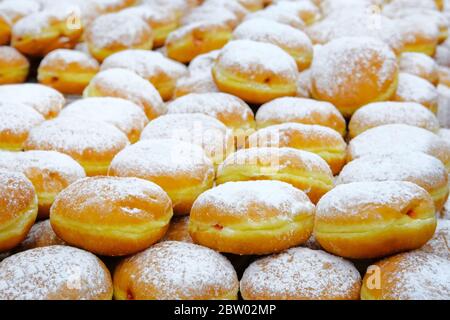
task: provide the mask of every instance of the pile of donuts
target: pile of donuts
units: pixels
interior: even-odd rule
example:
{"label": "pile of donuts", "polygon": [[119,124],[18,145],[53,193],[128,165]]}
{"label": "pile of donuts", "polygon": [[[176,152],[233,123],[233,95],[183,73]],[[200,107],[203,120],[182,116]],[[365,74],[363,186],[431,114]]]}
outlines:
{"label": "pile of donuts", "polygon": [[450,128],[450,0],[0,0],[0,300],[41,299],[101,299],[138,300],[142,299],[349,300],[450,300]]}

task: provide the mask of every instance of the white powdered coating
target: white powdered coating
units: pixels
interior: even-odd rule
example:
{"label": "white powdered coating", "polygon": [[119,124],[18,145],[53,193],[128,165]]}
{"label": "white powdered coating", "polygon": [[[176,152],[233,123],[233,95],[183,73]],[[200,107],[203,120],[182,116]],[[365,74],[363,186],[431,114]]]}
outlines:
{"label": "white powdered coating", "polygon": [[177,42],[178,41],[183,41],[183,38],[187,36],[196,32],[218,32],[221,30],[228,29],[231,33],[231,29],[225,25],[217,22],[211,21],[202,21],[198,22],[193,22],[181,27],[176,30],[171,32],[168,36],[166,40],[166,46]]}
{"label": "white powdered coating", "polygon": [[278,9],[283,10],[290,12],[295,12],[306,24],[312,23],[319,19],[321,15],[321,11],[316,4],[309,0],[295,1],[290,1],[276,0],[271,2],[275,4],[274,8]]}
{"label": "white powdered coating", "polygon": [[121,11],[120,10],[121,14],[126,14],[135,15],[141,18],[151,26],[162,25],[162,26],[176,22],[176,16],[174,12],[162,7],[156,8],[146,5],[139,5],[137,6],[131,7]]}
{"label": "white powdered coating", "polygon": [[0,300],[36,300],[59,299],[81,299],[85,300],[107,298],[111,291],[111,279],[109,273],[103,268],[98,259],[91,253],[67,246],[52,246],[33,249],[11,256],[0,263]]}
{"label": "white powdered coating", "polygon": [[437,6],[436,5],[436,1],[424,0],[394,0],[389,3],[386,4],[383,11],[387,13],[390,12],[400,12],[406,9],[412,8],[419,9],[425,9],[438,10]]}
{"label": "white powdered coating", "polygon": [[148,286],[152,293],[151,298],[158,300],[180,300],[224,298],[232,293],[238,293],[238,278],[232,265],[224,256],[210,249],[190,243],[171,241],[167,241],[155,245],[144,251],[125,260],[125,264],[134,265],[137,269],[135,274],[131,275],[128,280],[130,287],[143,287]]}
{"label": "white powdered coating", "polygon": [[252,263],[246,270],[241,281],[241,291],[244,297],[256,298],[260,296],[266,299],[304,299],[308,300],[321,299],[356,299],[355,295],[358,291],[361,280],[360,274],[351,262],[319,250],[313,250],[306,248],[293,248],[279,254],[260,259]]}
{"label": "white powdered coating", "polygon": [[[0,169],[0,213],[3,223],[10,223],[16,219],[24,216],[24,212],[30,210],[30,208],[35,208],[37,203],[37,199],[33,185],[27,178],[26,176],[19,172],[15,172],[7,170]],[[0,152],[1,157],[6,154],[7,157],[12,160],[14,159],[14,153],[8,153]]]}
{"label": "white powdered coating", "polygon": [[66,245],[66,243],[56,235],[51,226],[49,218],[42,221],[36,222],[32,227],[28,233],[26,238],[22,241],[18,248],[21,252],[29,249],[54,245]]}
{"label": "white powdered coating", "polygon": [[299,73],[298,77],[297,86],[297,97],[304,98],[309,98],[311,97],[312,87],[311,75],[311,71],[312,70],[308,69]]}
{"label": "white powdered coating", "polygon": [[236,40],[228,43],[221,51],[216,61],[217,65],[224,69],[235,69],[242,73],[243,72],[252,75],[268,72],[275,75],[280,75],[284,77],[289,81],[297,81],[297,66],[295,61],[290,55],[280,48],[272,44],[246,40]]}
{"label": "white powdered coating", "polygon": [[194,74],[198,72],[206,72],[211,73],[211,70],[214,64],[214,62],[217,58],[220,52],[220,50],[214,50],[207,53],[199,55],[192,60],[188,66],[190,74]]}
{"label": "white powdered coating", "polygon": [[25,65],[29,64],[27,59],[16,49],[12,47],[6,46],[0,46],[0,62],[3,64],[13,63],[17,64],[18,63],[22,63]]}
{"label": "white powdered coating", "polygon": [[183,94],[194,93],[207,93],[220,92],[212,76],[211,72],[192,72],[188,75],[178,79],[176,86],[175,93],[175,97],[178,97]]}
{"label": "white powdered coating", "polygon": [[426,15],[410,15],[397,20],[397,26],[401,34],[403,43],[406,47],[411,46],[424,45],[433,46],[437,46],[440,32],[438,24]]}
{"label": "white powdered coating", "polygon": [[[210,24],[218,25],[223,26],[228,26],[231,28],[235,27],[239,23],[240,19],[234,13],[223,6],[218,6],[210,5],[206,6],[204,5],[196,8],[182,18],[181,23],[182,25],[189,26],[200,23],[206,26]],[[176,36],[177,38],[182,37],[182,34]],[[184,29],[181,28],[177,30]]]}
{"label": "white powdered coating", "polygon": [[78,67],[87,69],[91,70],[95,70],[99,69],[99,64],[95,59],[84,53],[79,51],[64,49],[58,49],[51,52],[41,61],[40,68],[45,67],[53,68],[55,67],[62,70],[66,70],[72,67]]}
{"label": "white powdered coating", "polygon": [[0,16],[5,16],[10,22],[14,23],[19,19],[23,17],[39,11],[40,7],[38,1],[26,0],[5,0],[0,3]]}
{"label": "white powdered coating", "polygon": [[450,129],[440,129],[438,133],[438,135],[448,143],[450,144]]}
{"label": "white powdered coating", "polygon": [[[437,81],[438,70],[438,66],[436,62],[430,57],[426,55],[421,53],[411,52],[406,52],[401,55],[401,58],[399,63],[400,71],[418,76],[427,77],[426,79],[430,81]],[[430,79],[434,77],[436,79]]]}
{"label": "white powdered coating", "polygon": [[240,19],[244,18],[249,12],[239,1],[219,0],[205,0],[202,4],[203,7],[213,7],[224,8],[232,12]]}
{"label": "white powdered coating", "polygon": [[424,246],[419,249],[420,251],[432,254],[441,257],[445,259],[450,260],[450,220],[446,220],[438,219],[437,222],[437,227],[434,235],[432,239],[427,242]]}
{"label": "white powdered coating", "polygon": [[19,134],[17,135],[25,134],[34,127],[45,121],[44,117],[38,112],[31,107],[21,103],[7,102],[0,102],[0,133],[5,134]]}
{"label": "white powdered coating", "polygon": [[427,105],[433,104],[437,104],[438,98],[438,92],[434,86],[428,81],[417,76],[402,72],[399,76],[398,86],[395,99],[399,101],[406,101],[415,102]]}
{"label": "white powdered coating", "polygon": [[261,10],[248,14],[245,18],[245,20],[257,19],[261,18],[271,20],[288,25],[301,30],[305,28],[305,24],[301,18],[295,13],[280,7],[274,6],[270,6],[262,10]]}

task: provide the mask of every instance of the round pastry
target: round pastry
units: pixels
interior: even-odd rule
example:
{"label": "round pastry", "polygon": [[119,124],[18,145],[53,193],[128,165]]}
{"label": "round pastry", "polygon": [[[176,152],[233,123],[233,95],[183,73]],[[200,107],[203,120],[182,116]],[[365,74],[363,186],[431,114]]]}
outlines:
{"label": "round pastry", "polygon": [[315,236],[320,245],[327,251],[338,256],[355,259],[364,259],[377,258],[400,252],[419,248],[432,238],[436,227],[435,209],[432,198],[427,191],[413,183],[400,181],[386,181],[382,182],[358,182],[339,185],[324,196],[317,205],[314,229]]}
{"label": "round pastry", "polygon": [[49,150],[61,152],[70,156],[82,165],[88,176],[101,175],[106,175],[110,162],[117,153],[128,145],[129,141],[124,133],[112,125],[106,123],[101,121],[73,118],[60,118],[54,120],[46,121],[39,126],[32,129],[24,145],[25,150]]}
{"label": "round pastry", "polygon": [[191,72],[187,75],[177,80],[175,90],[172,98],[176,99],[188,94],[195,93],[209,93],[220,92],[216,85],[212,76],[211,72]]}
{"label": "round pastry", "polygon": [[313,2],[308,0],[304,1],[285,1],[275,0],[274,3],[276,8],[282,9],[291,12],[295,12],[306,25],[311,25],[315,23],[319,20],[321,16],[321,12],[319,8]]}
{"label": "round pastry", "polygon": [[[450,54],[450,47],[448,46],[441,45],[437,47],[436,52],[434,56],[435,61],[441,66],[450,67],[450,58],[449,60]],[[448,40],[446,41],[450,43],[450,40]]]}
{"label": "round pastry", "polygon": [[347,144],[339,133],[332,129],[327,127],[316,125],[307,125],[296,123],[287,123],[283,124],[271,126],[259,130],[249,137],[248,141],[249,147],[287,147],[311,152],[316,154],[326,161],[332,170],[333,174],[338,174],[346,162],[347,154]]}
{"label": "round pastry", "polygon": [[298,16],[296,12],[277,7],[278,6],[270,6],[265,9],[249,14],[245,17],[245,20],[258,19],[265,19],[270,20],[284,24],[288,25],[297,29],[301,30],[305,29],[305,22]]}
{"label": "round pastry", "polygon": [[401,72],[411,74],[422,78],[428,81],[434,85],[437,85],[439,81],[439,72],[437,63],[430,57],[426,55],[421,53],[410,52],[406,52],[401,55],[399,66]]}
{"label": "round pastry", "polygon": [[194,243],[189,233],[189,216],[182,216],[180,217],[174,217],[170,223],[169,228],[167,232],[161,241],[177,241],[189,243]]}
{"label": "round pastry", "polygon": [[212,117],[202,114],[168,114],[160,117],[150,122],[141,134],[141,140],[156,139],[174,139],[192,143],[201,146],[212,160],[215,165],[219,165],[228,155],[234,151],[234,141],[233,136],[228,128],[220,121]]}
{"label": "round pastry", "polygon": [[90,52],[98,61],[102,61],[109,56],[117,52],[127,49],[139,49],[148,50],[152,49],[154,36],[151,28],[141,18],[135,17],[131,17],[127,14],[115,13],[110,13],[99,17],[86,29],[85,38]]}
{"label": "round pastry", "polygon": [[212,71],[216,84],[221,91],[233,94],[250,103],[261,104],[282,96],[293,96],[296,94],[297,66],[294,59],[282,49],[272,44],[246,40],[237,40],[229,43],[223,48],[218,57]]}
{"label": "round pastry", "polygon": [[176,30],[170,33],[166,40],[165,44],[167,52],[167,56],[170,58],[183,63],[187,63],[189,62],[198,55],[222,48],[231,38],[232,34],[232,30],[228,25],[220,23],[205,21],[201,21],[199,22],[191,23]]}
{"label": "round pastry", "polygon": [[361,108],[354,113],[349,123],[349,136],[351,139],[372,128],[389,124],[404,124],[419,127],[430,131],[436,133],[440,128],[438,119],[432,112],[422,105],[414,102],[379,102],[369,104]]}
{"label": "round pastry", "polygon": [[311,235],[314,219],[314,206],[303,192],[286,183],[278,181],[248,181],[244,182],[231,182],[221,185],[202,194],[195,202],[191,211],[189,226],[189,231],[194,242],[221,252],[225,252],[242,255],[259,254],[268,254],[281,251],[304,243]]}
{"label": "round pastry", "polygon": [[315,125],[319,125],[329,127],[337,131],[344,137],[346,133],[346,121],[338,110],[331,103],[310,99],[285,97],[274,100],[261,106],[258,110],[255,117],[258,130],[259,129],[269,126],[290,122]]}
{"label": "round pastry", "polygon": [[23,174],[19,173],[0,170],[0,220],[2,227],[0,230],[0,252],[6,251],[11,249],[18,245],[26,236],[35,221],[38,210],[38,203],[36,194],[32,184]]}
{"label": "round pastry", "polygon": [[36,248],[53,246],[58,245],[66,245],[66,243],[57,236],[54,232],[51,226],[49,218],[46,220],[40,221],[34,224],[30,230],[26,237],[15,250],[18,252],[20,252]]}
{"label": "round pastry", "polygon": [[293,248],[284,252],[254,261],[246,270],[240,282],[240,289],[244,300],[359,300],[361,277],[358,271],[351,262],[319,250],[313,250],[306,248]]}
{"label": "round pastry", "polygon": [[0,45],[8,44],[10,42],[12,25],[16,23],[20,19],[28,15],[36,12],[40,10],[40,6],[37,1],[21,0],[5,0],[0,3]]}
{"label": "round pastry", "polygon": [[155,183],[165,190],[171,199],[175,214],[189,214],[191,208],[193,203],[198,196],[205,191],[213,187],[215,174],[213,163],[207,156],[201,147],[193,144],[176,140],[162,139],[156,140],[144,140],[122,150],[113,160],[109,169],[109,175],[113,176],[128,177],[136,177],[148,180]]}
{"label": "round pastry", "polygon": [[231,181],[264,180],[277,180],[289,183],[295,187],[305,192],[314,204],[325,194],[334,187],[332,171],[326,162],[316,154],[291,148],[252,148],[250,149],[242,149],[231,155],[219,166],[217,173],[216,184],[222,184]]}
{"label": "round pastry", "polygon": [[[236,27],[241,21],[245,15],[240,12],[242,14],[239,16],[227,8],[223,5],[224,1],[223,0],[219,0],[214,2],[207,1],[203,4],[195,8],[184,16],[181,21],[181,24],[185,26],[193,24],[208,24],[215,23],[213,24],[224,26],[224,25],[228,26],[230,31]],[[242,8],[245,12],[249,12],[244,8],[237,2],[230,1],[231,4],[236,4]]]}
{"label": "round pastry", "polygon": [[77,118],[90,120],[91,119],[103,121],[113,125],[122,131],[128,138],[131,143],[136,142],[139,138],[142,131],[148,122],[146,115],[140,107],[130,101],[119,98],[111,98],[106,97],[102,98],[89,98],[79,100],[69,105],[62,110],[60,117],[65,117],[70,118],[77,117]]}
{"label": "round pastry", "polygon": [[30,65],[26,57],[14,48],[6,46],[0,46],[0,85],[6,84],[21,83],[25,82],[29,71]]}
{"label": "round pastry", "polygon": [[120,256],[132,254],[146,249],[159,240],[166,233],[172,214],[172,204],[166,193],[157,185],[148,181],[136,178],[102,177],[95,177],[77,181],[71,185],[59,194],[51,208],[50,217],[52,228],[58,236],[69,244],[82,248],[97,254],[109,256]]}
{"label": "round pastry", "polygon": [[425,189],[431,196],[434,202],[436,211],[440,211],[447,200],[449,194],[448,179],[448,173],[442,162],[435,158],[426,154],[419,152],[402,152],[377,156],[368,156],[357,159],[347,164],[341,172],[336,182],[338,184],[345,184],[354,182],[373,181],[408,181],[416,184]]}
{"label": "round pastry", "polygon": [[315,99],[327,101],[335,105],[344,116],[350,116],[360,107],[368,103],[387,100],[394,95],[397,87],[398,68],[396,57],[386,44],[373,38],[363,37],[356,37],[352,38],[344,37],[332,41],[317,50],[311,67],[312,87],[312,94]]}
{"label": "round pastry", "polygon": [[215,61],[219,55],[220,54],[220,50],[215,50],[209,52],[205,54],[202,54],[193,59],[190,63],[188,67],[189,73],[203,72],[207,72],[211,73],[211,70],[214,65]]}
{"label": "round pastry", "polygon": [[0,300],[111,300],[113,293],[111,276],[105,265],[94,255],[85,251],[67,246],[55,246],[31,249],[11,256],[0,263]]}
{"label": "round pastry", "polygon": [[84,53],[75,50],[59,49],[48,54],[41,62],[38,69],[38,81],[43,84],[52,87],[65,94],[81,94],[84,89],[99,70],[99,63],[93,58]]}
{"label": "round pastry", "polygon": [[167,110],[159,93],[153,85],[133,72],[125,69],[107,69],[109,70],[102,71],[95,76],[83,92],[84,98],[93,97],[113,97],[127,100],[139,106],[145,113],[148,119],[152,120],[163,114],[165,114]]}
{"label": "round pastry", "polygon": [[363,280],[363,284],[361,290],[361,300],[447,300],[450,294],[450,260],[443,258],[416,251],[414,251],[393,256],[379,262],[369,267],[367,272]]}
{"label": "round pastry", "polygon": [[429,109],[434,113],[437,113],[438,103],[438,92],[434,86],[428,81],[419,77],[405,73],[400,73],[398,83],[398,87],[393,97],[393,101],[410,102],[415,102],[423,105]]}
{"label": "round pastry", "polygon": [[21,103],[7,102],[0,102],[0,150],[19,151],[23,149],[23,145],[28,136],[30,130],[45,121],[44,117],[38,112],[31,107],[28,106]]}
{"label": "round pastry", "polygon": [[114,68],[121,68],[131,70],[154,85],[159,92],[164,101],[171,99],[176,85],[176,80],[181,77],[187,74],[187,68],[182,64],[165,57],[159,52],[139,50],[127,50],[113,55],[104,61],[101,69],[104,70]]}
{"label": "round pastry", "polygon": [[437,46],[439,42],[440,34],[439,25],[426,15],[409,15],[397,20],[397,25],[402,37],[403,52],[417,52],[432,56],[434,55]]}
{"label": "round pastry", "polygon": [[21,103],[30,106],[43,115],[47,119],[49,119],[57,116],[65,103],[65,99],[63,95],[57,91],[53,89],[43,85],[31,83],[24,84],[20,84],[4,85],[0,86],[0,102],[10,102]]}
{"label": "round pastry", "polygon": [[234,268],[226,258],[214,251],[194,244],[172,241],[167,241],[158,244],[121,262],[114,272],[114,299],[119,300],[238,300],[239,282]]}
{"label": "round pastry", "polygon": [[38,213],[38,219],[48,218],[50,208],[57,195],[70,184],[78,180],[86,177],[84,170],[77,162],[68,156],[54,151],[26,151],[28,152],[14,153],[10,157],[0,153],[0,168],[10,170],[21,172],[30,180],[34,187],[37,195],[39,212]]}
{"label": "round pastry", "polygon": [[168,113],[201,113],[215,118],[219,120],[232,130],[238,147],[244,146],[246,142],[246,138],[255,131],[255,124],[253,111],[251,109],[244,101],[234,96],[223,93],[207,93],[203,94],[188,94],[171,102],[168,106]]}
{"label": "round pastry", "polygon": [[450,260],[450,252],[449,248],[450,238],[450,220],[444,220],[438,219],[436,231],[432,239],[425,244],[424,246],[419,249],[422,252],[424,252],[441,257],[445,259]]}
{"label": "round pastry", "polygon": [[349,161],[366,156],[375,156],[393,153],[399,153],[411,151],[416,151],[428,154],[442,161],[448,170],[450,170],[450,145],[438,136],[424,129],[402,124],[392,124],[376,127],[368,130],[355,138],[349,143],[348,154]]}
{"label": "round pastry", "polygon": [[239,21],[243,19],[249,12],[248,8],[245,7],[242,3],[238,1],[220,0],[206,0],[202,3],[201,7],[205,7],[209,9],[218,8],[222,10],[227,10],[231,12],[236,16]]}

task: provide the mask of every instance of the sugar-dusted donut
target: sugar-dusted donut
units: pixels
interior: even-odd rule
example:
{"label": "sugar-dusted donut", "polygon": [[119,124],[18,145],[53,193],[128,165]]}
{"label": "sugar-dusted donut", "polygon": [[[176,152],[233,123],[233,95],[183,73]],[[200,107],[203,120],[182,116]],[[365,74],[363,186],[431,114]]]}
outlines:
{"label": "sugar-dusted donut", "polygon": [[421,53],[410,52],[406,52],[401,55],[399,65],[401,73],[402,72],[418,76],[428,81],[434,85],[437,85],[439,81],[439,72],[437,63],[430,57],[426,55]]}
{"label": "sugar-dusted donut", "polygon": [[402,37],[403,52],[417,52],[432,56],[433,56],[436,51],[437,46],[439,42],[440,34],[439,25],[426,15],[409,15],[397,20],[397,25]]}
{"label": "sugar-dusted donut", "polygon": [[415,102],[424,105],[434,113],[437,113],[438,103],[438,92],[436,88],[428,81],[424,79],[417,76],[402,72],[399,76],[398,87],[393,97],[393,101],[410,102]]}
{"label": "sugar-dusted donut", "polygon": [[22,55],[19,51],[14,48],[6,46],[0,46],[0,85],[6,84],[21,83],[25,82],[28,75],[30,66],[29,62],[26,57]]}
{"label": "sugar-dusted donut", "polygon": [[436,231],[432,239],[425,244],[424,246],[419,249],[422,252],[426,252],[426,253],[438,256],[448,260],[450,259],[450,252],[449,248],[450,236],[450,220],[438,219]]}
{"label": "sugar-dusted donut", "polygon": [[40,10],[40,6],[39,2],[35,1],[25,0],[5,0],[0,3],[0,45],[8,44],[10,42],[12,25],[22,18],[28,15],[36,12]]}
{"label": "sugar-dusted donut", "polygon": [[30,230],[25,239],[21,242],[19,246],[14,249],[15,251],[20,252],[36,248],[52,246],[59,245],[66,245],[66,243],[56,235],[51,226],[49,218],[35,223]]}
{"label": "sugar-dusted donut", "polygon": [[298,16],[297,12],[288,10],[275,6],[270,6],[262,10],[260,10],[247,15],[244,20],[259,19],[266,19],[288,25],[297,29],[302,30],[305,28],[305,22]]}
{"label": "sugar-dusted donut", "polygon": [[311,25],[317,22],[321,17],[321,12],[317,5],[312,2],[314,1],[305,0],[307,1],[290,1],[276,0],[271,2],[273,2],[275,6],[274,7],[291,12],[295,12],[305,23],[307,25]]}

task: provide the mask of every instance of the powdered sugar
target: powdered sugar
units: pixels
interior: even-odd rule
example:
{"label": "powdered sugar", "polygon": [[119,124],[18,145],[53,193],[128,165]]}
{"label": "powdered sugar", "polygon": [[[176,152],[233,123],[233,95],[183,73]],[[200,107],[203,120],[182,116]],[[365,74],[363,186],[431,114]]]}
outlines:
{"label": "powdered sugar", "polygon": [[396,94],[395,100],[400,101],[406,101],[415,102],[429,106],[431,105],[437,105],[438,97],[438,93],[435,87],[431,83],[426,80],[416,76],[410,74],[404,73],[400,73],[399,78],[398,86]]}
{"label": "powdered sugar", "polygon": [[420,251],[432,254],[441,257],[445,259],[450,260],[450,220],[444,220],[438,219],[436,231],[432,239],[427,242],[424,246],[420,248]]}
{"label": "powdered sugar", "polygon": [[434,83],[438,81],[438,66],[436,62],[430,57],[424,54],[412,52],[406,52],[401,55],[400,64],[399,62],[400,71],[411,74],[421,77],[426,77],[427,80]]}
{"label": "powdered sugar", "polygon": [[39,67],[50,67],[56,65],[63,70],[75,66],[81,67],[90,70],[99,70],[99,65],[97,61],[88,55],[82,52],[73,50],[62,49],[58,49],[49,53],[42,61]]}
{"label": "powdered sugar", "polygon": [[[34,200],[37,203],[34,187],[31,183],[22,173],[0,170],[0,214],[3,218],[4,222],[12,221],[12,219],[16,219],[23,215],[25,210],[29,209]],[[0,155],[4,156],[1,152]],[[1,285],[0,290],[1,292]]]}
{"label": "powdered sugar", "polygon": [[6,46],[0,46],[0,60],[2,64],[6,64],[8,65],[10,64],[15,65],[18,63],[22,64],[25,66],[29,65],[28,61],[19,51],[12,47]]}
{"label": "powdered sugar", "polygon": [[36,126],[45,121],[44,117],[39,113],[32,108],[24,104],[11,102],[0,102],[0,133],[5,134],[15,134],[20,135],[22,134],[26,135],[30,129]]}

